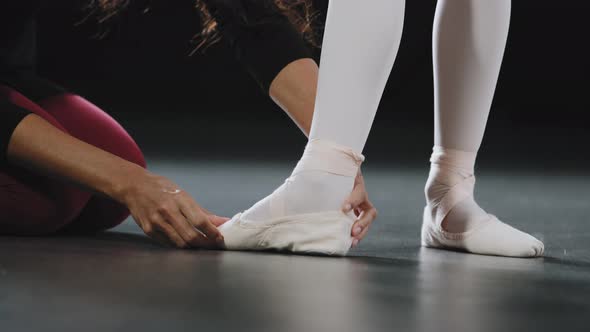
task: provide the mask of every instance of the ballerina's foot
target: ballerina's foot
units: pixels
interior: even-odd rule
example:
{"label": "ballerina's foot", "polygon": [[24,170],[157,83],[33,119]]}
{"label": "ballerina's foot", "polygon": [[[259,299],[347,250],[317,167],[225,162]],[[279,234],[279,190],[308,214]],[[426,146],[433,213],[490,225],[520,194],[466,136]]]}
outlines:
{"label": "ballerina's foot", "polygon": [[302,254],[313,254],[342,256],[346,255],[352,244],[353,239],[350,234],[355,218],[338,211],[302,214],[284,217],[264,222],[257,221],[253,222],[244,218],[242,213],[236,215],[228,222],[222,225],[219,229],[224,236],[226,249],[231,250],[276,250]]}
{"label": "ballerina's foot", "polygon": [[326,141],[314,139],[309,142],[299,163],[289,178],[271,194],[243,213],[238,214],[219,228],[225,240],[226,250],[278,250],[296,253],[332,255],[346,255],[353,242],[352,227],[357,217],[352,213],[346,214],[340,210],[342,204],[353,188],[354,181],[364,157],[348,148]]}
{"label": "ballerina's foot", "polygon": [[422,228],[422,245],[426,247],[445,249],[462,250],[476,254],[526,258],[543,256],[544,250],[544,244],[534,237],[511,226],[502,222],[492,215],[488,215],[488,218],[477,222],[479,224],[462,233],[448,232],[441,227],[437,227],[428,216],[428,206],[425,210],[424,222]]}
{"label": "ballerina's foot", "polygon": [[475,177],[473,173],[473,166],[475,162],[475,154],[468,152],[435,147],[431,160],[431,167],[430,176],[425,189],[427,204],[424,211],[422,230],[422,246],[445,249],[461,250],[476,254],[516,257],[538,257],[544,254],[544,244],[534,237],[511,226],[484,211],[474,200]]}

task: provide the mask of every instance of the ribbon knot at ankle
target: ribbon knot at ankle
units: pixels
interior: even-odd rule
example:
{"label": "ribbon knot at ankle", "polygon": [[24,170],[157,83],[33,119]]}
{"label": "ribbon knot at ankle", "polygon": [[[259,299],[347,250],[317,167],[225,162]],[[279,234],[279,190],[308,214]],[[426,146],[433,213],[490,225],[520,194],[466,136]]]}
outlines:
{"label": "ribbon knot at ankle", "polygon": [[293,175],[305,171],[324,171],[334,174],[353,177],[357,175],[359,168],[366,158],[363,155],[354,151],[353,149],[330,142],[319,139],[311,139],[308,143],[301,159],[294,170]]}
{"label": "ribbon knot at ankle", "polygon": [[432,154],[430,160],[431,163],[443,166],[444,167],[456,170],[460,173],[465,175],[469,174],[470,175],[474,173],[474,167],[476,159],[477,153],[473,152],[464,151],[445,148],[438,146],[434,146]]}

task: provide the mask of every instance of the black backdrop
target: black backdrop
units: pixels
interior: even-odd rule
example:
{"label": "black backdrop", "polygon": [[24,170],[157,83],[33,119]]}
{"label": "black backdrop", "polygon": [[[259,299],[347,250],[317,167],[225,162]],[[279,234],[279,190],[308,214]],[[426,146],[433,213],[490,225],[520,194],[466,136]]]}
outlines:
{"label": "black backdrop", "polygon": [[[214,149],[206,149],[207,144],[197,145],[209,152],[231,145],[232,134],[285,135],[272,140],[275,146],[289,142],[302,145],[298,132],[233,58],[231,53],[223,43],[211,47],[205,54],[188,55],[192,50],[191,38],[199,29],[199,21],[191,0],[177,0],[137,1],[109,25],[111,32],[102,39],[92,38],[99,28],[88,22],[76,25],[85,15],[81,9],[83,2],[62,0],[44,8],[40,15],[40,73],[82,94],[104,108],[141,136],[140,142],[156,148],[161,140],[151,136],[156,131],[142,131],[142,127],[150,127],[148,119],[184,119],[174,125],[184,127],[186,134],[176,138],[201,140],[208,138],[215,142]],[[541,152],[557,159],[583,160],[579,153],[590,142],[588,132],[590,49],[588,44],[590,3],[578,0],[518,0],[513,2],[511,32],[484,147],[493,152],[517,156],[529,151]],[[385,152],[389,149],[403,149],[411,157],[414,145],[419,147],[417,155],[423,156],[430,145],[432,120],[431,30],[436,0],[407,1],[405,30],[397,62],[386,90],[368,150]],[[327,5],[325,1],[316,1],[318,10],[323,13]],[[403,140],[390,139],[393,130],[404,136]],[[271,144],[262,144],[261,149],[277,152]],[[214,135],[220,131],[226,132],[225,138]],[[256,128],[254,131],[239,131],[245,127]],[[506,149],[506,144],[512,144],[514,149]],[[192,135],[195,127],[200,133]]]}

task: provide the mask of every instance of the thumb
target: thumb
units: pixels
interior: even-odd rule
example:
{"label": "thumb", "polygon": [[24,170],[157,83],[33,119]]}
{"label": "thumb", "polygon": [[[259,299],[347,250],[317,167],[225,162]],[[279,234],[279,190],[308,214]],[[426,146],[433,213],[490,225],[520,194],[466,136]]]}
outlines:
{"label": "thumb", "polygon": [[208,217],[211,223],[217,227],[218,227],[230,220],[230,218],[218,216],[216,215],[209,215]]}
{"label": "thumb", "polygon": [[360,206],[365,200],[365,193],[362,189],[361,186],[355,186],[355,187],[351,193],[345,201],[342,206],[342,211],[346,213],[347,213]]}

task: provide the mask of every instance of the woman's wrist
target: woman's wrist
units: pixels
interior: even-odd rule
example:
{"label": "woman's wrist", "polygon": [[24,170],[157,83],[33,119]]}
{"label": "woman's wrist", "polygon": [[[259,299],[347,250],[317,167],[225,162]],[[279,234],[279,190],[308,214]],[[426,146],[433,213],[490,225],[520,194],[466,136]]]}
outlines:
{"label": "woman's wrist", "polygon": [[130,162],[120,167],[114,176],[109,177],[102,190],[103,193],[119,203],[126,204],[127,199],[142,181],[141,179],[146,177],[149,172],[140,166]]}

